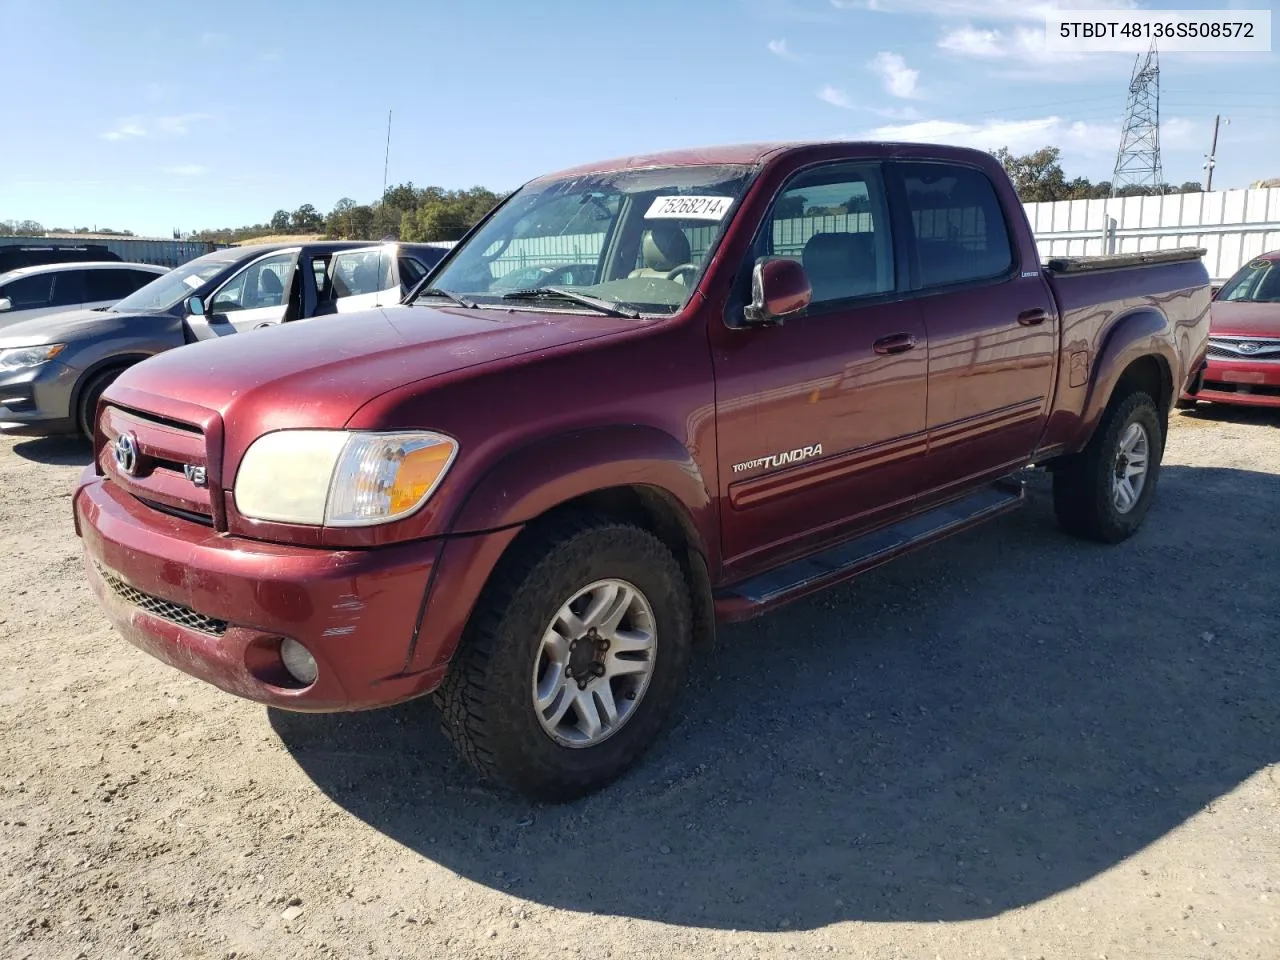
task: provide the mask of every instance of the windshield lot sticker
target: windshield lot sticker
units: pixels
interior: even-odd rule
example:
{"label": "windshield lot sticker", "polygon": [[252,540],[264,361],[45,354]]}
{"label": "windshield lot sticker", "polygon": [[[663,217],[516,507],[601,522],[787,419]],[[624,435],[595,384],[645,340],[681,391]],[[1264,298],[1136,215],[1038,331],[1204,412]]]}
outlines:
{"label": "windshield lot sticker", "polygon": [[663,219],[686,218],[716,221],[723,219],[732,202],[732,198],[723,196],[687,196],[660,196],[655,198],[645,215],[645,219]]}

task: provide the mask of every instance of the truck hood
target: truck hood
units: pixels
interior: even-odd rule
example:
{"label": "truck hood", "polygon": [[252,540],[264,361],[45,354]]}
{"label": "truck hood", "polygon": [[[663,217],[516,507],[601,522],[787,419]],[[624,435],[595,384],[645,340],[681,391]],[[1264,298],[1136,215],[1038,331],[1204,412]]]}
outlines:
{"label": "truck hood", "polygon": [[1211,336],[1265,337],[1280,337],[1280,303],[1268,303],[1213,301],[1211,308]]}
{"label": "truck hood", "polygon": [[75,341],[87,337],[97,337],[111,333],[131,334],[180,328],[180,321],[170,314],[150,314],[122,313],[82,308],[31,318],[0,328],[0,349]]}
{"label": "truck hood", "polygon": [[435,308],[415,304],[320,317],[199,342],[161,353],[124,371],[105,394],[137,403],[141,393],[155,413],[163,413],[166,398],[220,413],[228,430],[260,432],[291,427],[342,427],[363,404],[388,391],[466,368],[637,328],[646,321],[594,315],[478,309]]}

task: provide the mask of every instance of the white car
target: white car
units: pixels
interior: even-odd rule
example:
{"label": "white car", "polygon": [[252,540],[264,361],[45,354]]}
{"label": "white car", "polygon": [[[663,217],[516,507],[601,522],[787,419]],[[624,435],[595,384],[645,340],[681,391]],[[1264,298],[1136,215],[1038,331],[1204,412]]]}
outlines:
{"label": "white car", "polygon": [[143,263],[102,261],[98,262],[66,262],[18,268],[0,275],[0,327],[44,315],[80,308],[93,308],[110,306],[167,272],[169,268]]}

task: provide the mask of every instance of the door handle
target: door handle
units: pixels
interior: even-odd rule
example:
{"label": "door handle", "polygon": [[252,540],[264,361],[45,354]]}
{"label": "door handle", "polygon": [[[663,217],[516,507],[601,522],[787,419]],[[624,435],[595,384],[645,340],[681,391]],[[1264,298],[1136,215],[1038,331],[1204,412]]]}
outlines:
{"label": "door handle", "polygon": [[1023,311],[1017,316],[1017,321],[1020,325],[1027,326],[1033,326],[1041,323],[1048,319],[1048,313],[1044,309],[1038,308]]}
{"label": "door handle", "polygon": [[876,354],[899,354],[913,349],[917,342],[914,335],[907,333],[900,333],[876,339],[873,346]]}

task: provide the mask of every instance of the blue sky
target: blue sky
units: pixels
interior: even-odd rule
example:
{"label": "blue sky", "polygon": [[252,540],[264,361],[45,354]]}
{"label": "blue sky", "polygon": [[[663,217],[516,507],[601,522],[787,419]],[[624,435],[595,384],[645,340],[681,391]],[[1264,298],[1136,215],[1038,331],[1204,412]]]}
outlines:
{"label": "blue sky", "polygon": [[[389,181],[505,190],[541,173],[595,159],[681,146],[757,140],[875,136],[1029,150],[1051,143],[1062,148],[1068,174],[1110,179],[1132,56],[1047,54],[1041,0],[649,0],[641,5],[597,0],[360,2],[174,4],[134,1],[5,0],[0,62],[10,83],[0,103],[0,219],[33,219],[48,225],[107,226],[149,234],[264,221],[276,210],[311,203],[324,213],[343,195],[366,203],[381,194],[387,111],[393,111]],[[1280,174],[1280,53],[1240,55],[1164,54],[1161,59],[1164,166],[1168,181],[1201,180],[1215,111],[1231,118],[1220,137],[1215,187],[1237,187]],[[1138,0],[1083,0],[1085,8],[1154,6]],[[1159,6],[1203,9],[1216,3],[1161,0]]]}

